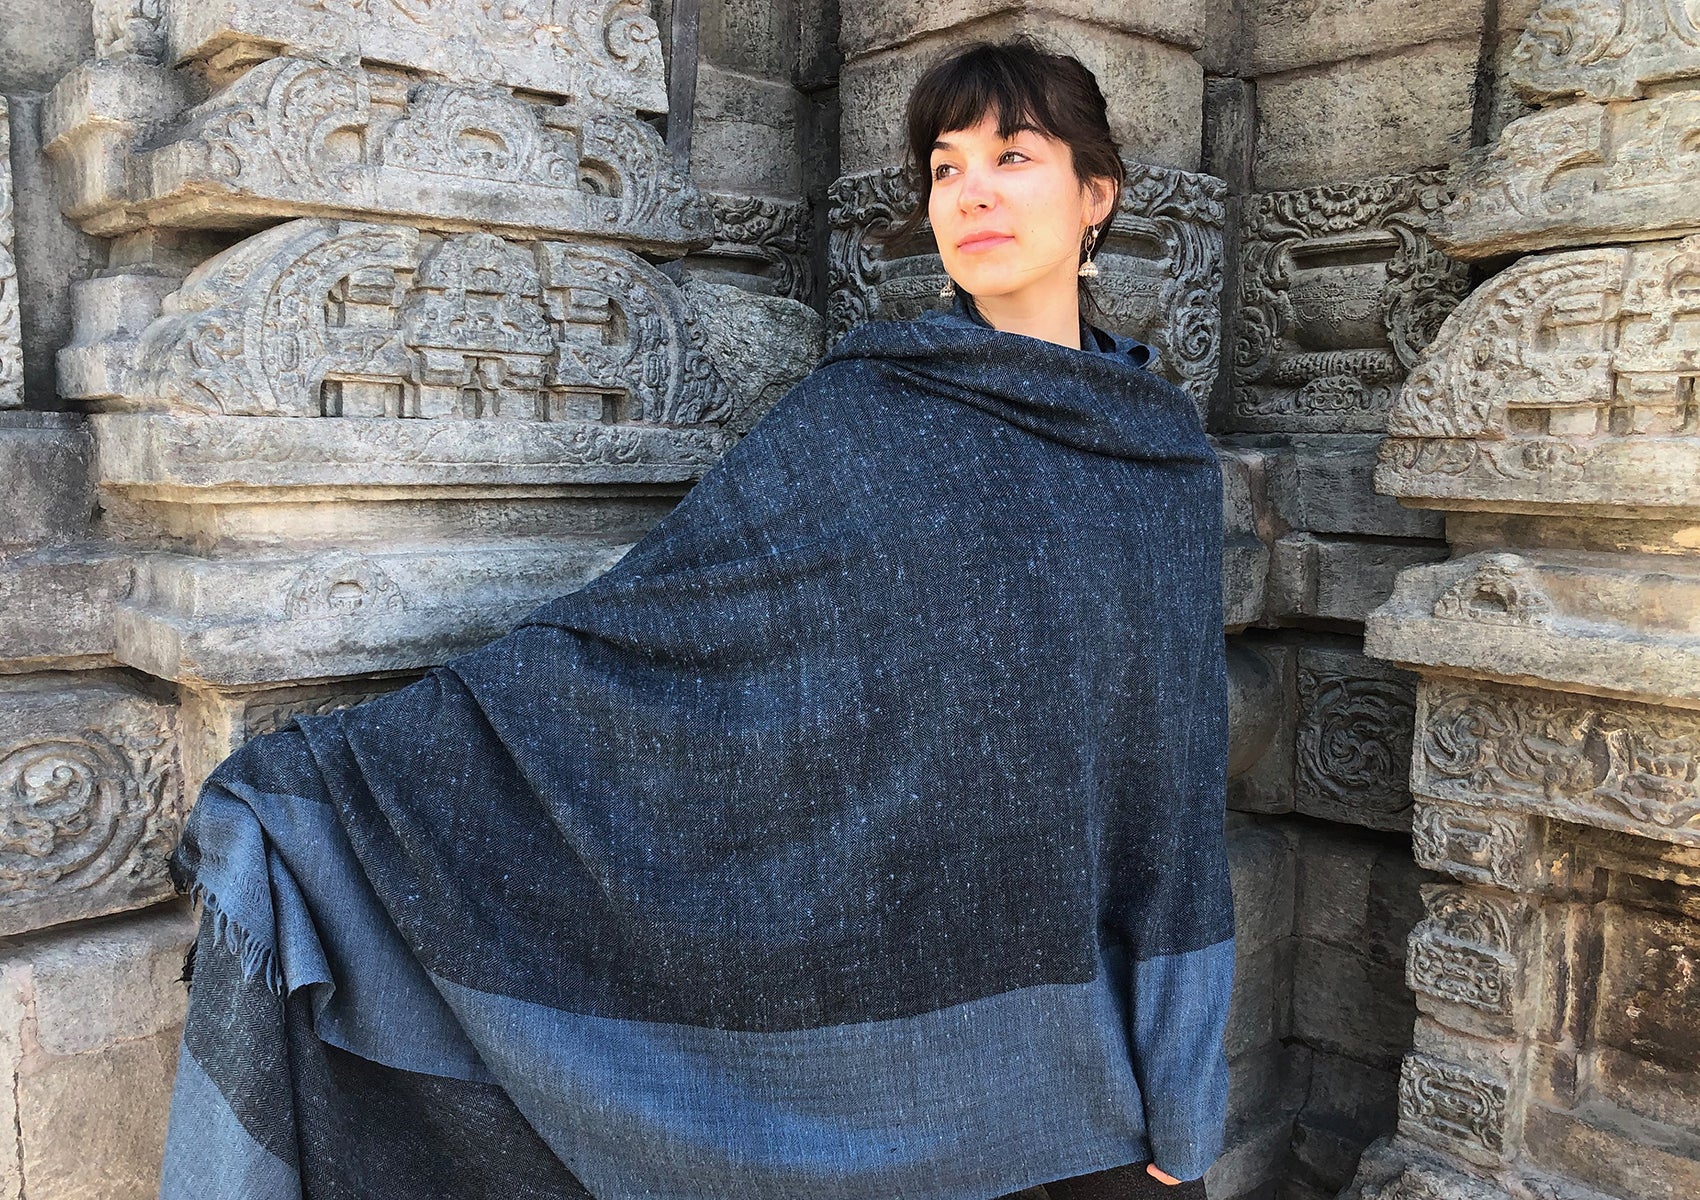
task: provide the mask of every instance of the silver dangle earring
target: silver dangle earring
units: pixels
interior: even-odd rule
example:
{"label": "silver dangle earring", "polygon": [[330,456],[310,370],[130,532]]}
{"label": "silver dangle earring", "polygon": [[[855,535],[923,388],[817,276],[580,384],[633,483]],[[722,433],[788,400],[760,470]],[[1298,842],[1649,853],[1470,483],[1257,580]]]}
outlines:
{"label": "silver dangle earring", "polygon": [[1085,258],[1079,267],[1077,273],[1079,277],[1094,278],[1099,276],[1100,270],[1092,258],[1092,249],[1097,233],[1096,227],[1091,227],[1088,231],[1083,243]]}
{"label": "silver dangle earring", "polygon": [[940,289],[938,294],[941,298],[948,299],[954,298],[955,294],[954,281],[947,275],[946,281]]}

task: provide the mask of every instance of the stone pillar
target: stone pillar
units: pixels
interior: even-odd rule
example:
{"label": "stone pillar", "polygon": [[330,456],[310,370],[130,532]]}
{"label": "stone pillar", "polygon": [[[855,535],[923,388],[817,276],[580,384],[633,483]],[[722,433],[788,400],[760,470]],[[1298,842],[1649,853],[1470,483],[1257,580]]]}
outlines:
{"label": "stone pillar", "polygon": [[1451,558],[1401,572],[1391,598],[1369,617],[1367,650],[1419,673],[1412,766],[1414,852],[1442,878],[1424,888],[1425,917],[1410,937],[1407,976],[1421,1009],[1401,1072],[1398,1135],[1365,1156],[1350,1197],[1463,1200],[1675,1200],[1700,1194],[1700,1064],[1694,1055],[1700,1005],[1700,418],[1695,391],[1700,355],[1700,161],[1686,146],[1700,114],[1700,33],[1676,0],[1634,0],[1610,7],[1544,3],[1509,55],[1509,79],[1539,110],[1506,124],[1491,150],[1473,155],[1456,177],[1457,197],[1430,221],[1430,235],[1452,255],[1500,268],[1461,303],[1411,370],[1394,404],[1376,486],[1411,506],[1444,513]]}

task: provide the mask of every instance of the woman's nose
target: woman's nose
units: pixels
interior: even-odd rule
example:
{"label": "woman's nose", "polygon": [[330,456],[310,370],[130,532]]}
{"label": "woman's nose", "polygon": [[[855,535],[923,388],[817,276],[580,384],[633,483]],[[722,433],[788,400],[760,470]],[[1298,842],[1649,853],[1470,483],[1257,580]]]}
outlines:
{"label": "woman's nose", "polygon": [[988,180],[979,171],[969,170],[964,175],[958,189],[958,204],[963,209],[982,208],[991,206],[993,196]]}

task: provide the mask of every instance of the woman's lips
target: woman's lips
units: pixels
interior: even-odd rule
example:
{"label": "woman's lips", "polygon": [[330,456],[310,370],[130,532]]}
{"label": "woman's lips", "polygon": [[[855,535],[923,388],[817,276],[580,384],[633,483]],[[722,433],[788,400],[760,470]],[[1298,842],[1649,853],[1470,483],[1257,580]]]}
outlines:
{"label": "woman's lips", "polygon": [[1013,235],[989,235],[978,235],[970,239],[958,243],[957,250],[962,251],[978,251],[994,247],[1013,240]]}

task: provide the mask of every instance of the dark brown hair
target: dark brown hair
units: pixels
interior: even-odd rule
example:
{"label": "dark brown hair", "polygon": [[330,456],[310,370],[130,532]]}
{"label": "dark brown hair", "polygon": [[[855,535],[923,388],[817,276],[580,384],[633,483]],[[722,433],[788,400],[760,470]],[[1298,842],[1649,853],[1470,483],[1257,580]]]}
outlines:
{"label": "dark brown hair", "polygon": [[[905,173],[918,196],[916,208],[892,228],[870,231],[868,238],[882,247],[912,237],[927,218],[932,184],[930,165],[933,143],[943,131],[971,128],[989,113],[996,113],[999,137],[1009,137],[1028,124],[1070,146],[1075,175],[1083,184],[1095,177],[1113,181],[1112,218],[1119,204],[1126,173],[1118,145],[1109,132],[1106,100],[1093,73],[1073,56],[1046,52],[1025,36],[999,42],[978,41],[957,49],[930,66],[915,83],[907,104]],[[1109,234],[1111,220],[1105,219],[1090,248],[1095,255]],[[1083,278],[1080,287],[1083,311],[1096,312],[1096,306]]]}

